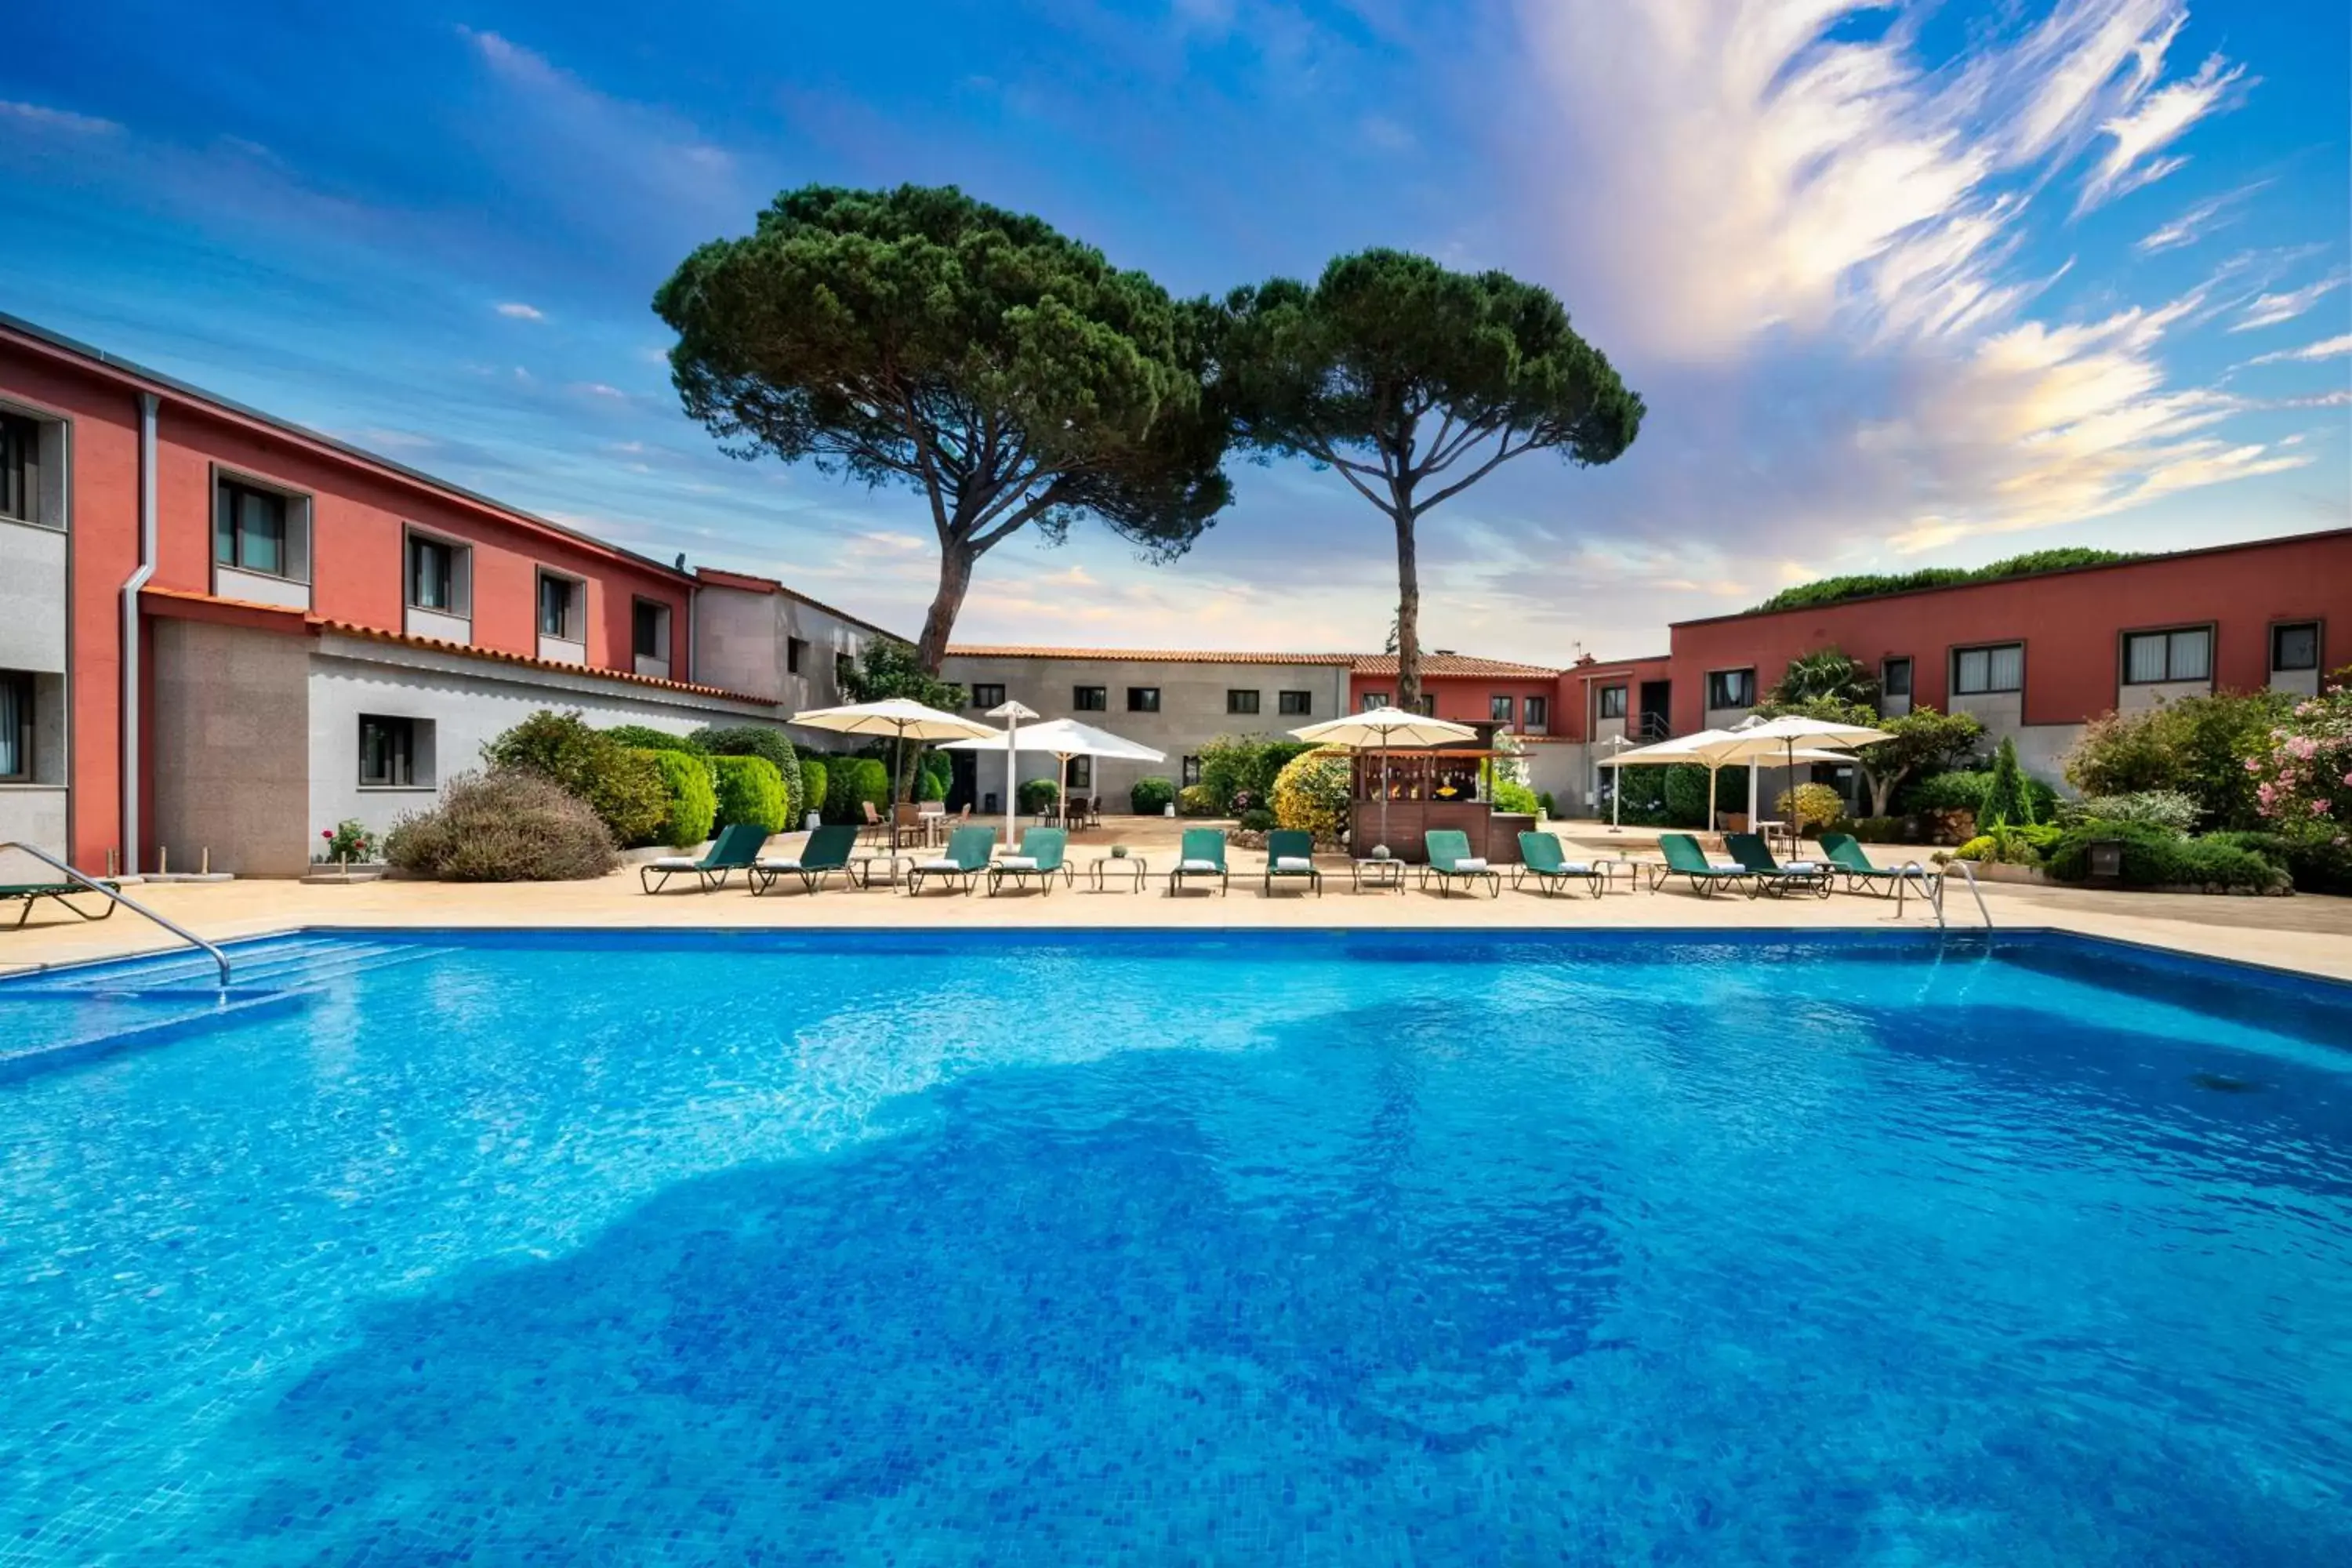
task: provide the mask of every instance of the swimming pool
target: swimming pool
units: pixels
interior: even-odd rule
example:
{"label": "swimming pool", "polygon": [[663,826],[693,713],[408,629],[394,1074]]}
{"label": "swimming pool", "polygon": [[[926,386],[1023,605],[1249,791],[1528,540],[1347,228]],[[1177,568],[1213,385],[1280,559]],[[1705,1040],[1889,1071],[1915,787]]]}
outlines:
{"label": "swimming pool", "polygon": [[0,1563],[1099,1563],[1889,1562],[2321,1563],[2352,1554],[2352,1012],[2344,991],[2049,936],[1944,945],[1913,933],[1695,939],[1660,933],[314,933],[242,945],[229,1012],[174,958],[0,984]]}

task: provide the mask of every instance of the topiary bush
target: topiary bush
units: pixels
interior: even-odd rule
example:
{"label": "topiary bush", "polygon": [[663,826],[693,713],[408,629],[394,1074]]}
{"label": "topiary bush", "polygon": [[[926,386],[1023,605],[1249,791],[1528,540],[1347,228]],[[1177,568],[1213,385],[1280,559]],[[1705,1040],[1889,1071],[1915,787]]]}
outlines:
{"label": "topiary bush", "polygon": [[534,770],[507,767],[484,773],[464,773],[451,780],[433,810],[403,817],[386,836],[384,849],[389,865],[406,875],[451,881],[573,880],[601,877],[615,868],[617,858],[610,833],[592,808],[545,774]]}
{"label": "topiary bush", "polygon": [[1554,817],[1558,814],[1554,795],[1549,791],[1538,794],[1538,801],[1539,815],[1547,818]]}
{"label": "topiary bush", "polygon": [[1017,790],[1018,810],[1024,815],[1036,815],[1053,805],[1059,798],[1059,788],[1055,780],[1043,778],[1021,781]]}
{"label": "topiary bush", "polygon": [[1496,781],[1491,787],[1491,805],[1497,812],[1535,815],[1538,807],[1538,796],[1529,785],[1505,779]]}
{"label": "topiary bush", "polygon": [[1341,841],[1349,822],[1351,771],[1349,754],[1337,751],[1316,751],[1294,758],[1276,773],[1268,795],[1276,827],[1312,833],[1319,845],[1335,846]]}
{"label": "topiary bush", "polygon": [[615,844],[627,847],[652,843],[668,810],[668,797],[659,772],[646,753],[627,747],[587,725],[580,712],[542,710],[484,745],[481,755],[491,771],[523,769],[539,773],[586,803],[606,827]]}
{"label": "topiary bush", "polygon": [[2260,855],[2231,843],[2209,839],[2189,839],[2168,828],[2142,823],[2088,821],[2065,829],[2045,855],[2045,866],[2052,878],[2071,882],[2087,879],[2091,843],[2112,840],[2121,847],[2121,882],[2130,887],[2212,887],[2267,889],[2287,884],[2288,876]]}
{"label": "topiary bush", "polygon": [[646,751],[661,773],[668,801],[667,814],[655,834],[657,841],[680,849],[698,845],[712,837],[717,811],[716,782],[711,760],[699,754],[676,750]]}
{"label": "topiary bush", "polygon": [[1844,808],[1844,799],[1833,787],[1810,781],[1783,791],[1776,802],[1775,809],[1783,820],[1795,824],[1801,834],[1816,832],[1838,819]]}
{"label": "topiary bush", "polygon": [[863,757],[835,757],[827,762],[828,786],[824,816],[828,822],[861,825],[866,821],[863,806],[870,804],[879,811],[889,800],[891,783],[887,766],[877,759]]}
{"label": "topiary bush", "polygon": [[952,759],[943,751],[929,748],[923,754],[916,782],[915,799],[923,802],[945,801],[952,784],[953,773]]}
{"label": "topiary bush", "polygon": [[1176,799],[1177,788],[1172,781],[1163,776],[1149,775],[1137,780],[1130,789],[1130,808],[1136,815],[1159,816]]}
{"label": "topiary bush", "polygon": [[2004,736],[2000,744],[1978,814],[1979,824],[1989,827],[2032,826],[2038,816],[2017,759],[2013,739]]}
{"label": "topiary bush", "polygon": [[814,811],[822,814],[828,797],[829,776],[827,764],[821,759],[804,756],[801,759],[800,770],[803,782],[802,816],[795,818],[795,824],[804,819],[806,812]]}
{"label": "topiary bush", "polygon": [[701,749],[696,736],[672,733],[647,726],[635,724],[622,724],[605,729],[600,732],[618,743],[636,750],[694,752]]}
{"label": "topiary bush", "polygon": [[721,828],[740,824],[758,826],[772,835],[783,830],[788,823],[788,800],[782,778],[774,764],[762,757],[721,754],[710,758],[716,795],[715,826]]}
{"label": "topiary bush", "polygon": [[776,768],[786,795],[786,822],[797,825],[807,808],[797,750],[782,730],[770,726],[746,724],[729,726],[707,726],[691,736],[697,749],[714,754],[762,757]]}
{"label": "topiary bush", "polygon": [[1220,806],[1213,792],[1205,785],[1197,784],[1186,786],[1179,792],[1176,802],[1180,816],[1188,817],[1211,817],[1220,815]]}

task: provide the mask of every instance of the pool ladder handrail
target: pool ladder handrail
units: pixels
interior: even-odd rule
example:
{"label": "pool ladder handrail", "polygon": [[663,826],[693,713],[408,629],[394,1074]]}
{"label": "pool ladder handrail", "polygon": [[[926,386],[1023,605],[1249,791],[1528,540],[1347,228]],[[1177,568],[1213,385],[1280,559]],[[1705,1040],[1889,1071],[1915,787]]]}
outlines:
{"label": "pool ladder handrail", "polygon": [[1984,929],[1990,931],[1993,924],[1969,863],[1957,858],[1948,861],[1942,876],[1932,875],[1916,858],[1898,868],[1896,920],[1901,921],[1906,890],[1915,876],[1919,879],[1939,930],[1948,929],[1944,909],[1944,883],[1952,869],[1957,868],[1967,884],[1977,905]]}
{"label": "pool ladder handrail", "polygon": [[144,917],[211,956],[218,967],[221,986],[225,989],[230,984],[231,963],[219,947],[110,886],[90,878],[43,850],[23,841],[0,841],[0,851],[17,849],[59,872],[75,882]]}

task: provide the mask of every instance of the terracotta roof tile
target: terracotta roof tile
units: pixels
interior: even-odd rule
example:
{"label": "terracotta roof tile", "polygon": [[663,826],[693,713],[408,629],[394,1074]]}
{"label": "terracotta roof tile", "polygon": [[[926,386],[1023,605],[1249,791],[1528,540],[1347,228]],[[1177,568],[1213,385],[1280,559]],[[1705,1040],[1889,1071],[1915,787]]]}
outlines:
{"label": "terracotta roof tile", "polygon": [[1166,650],[1005,645],[951,645],[945,650],[949,658],[1031,658],[1164,663],[1214,663],[1289,665],[1352,665],[1356,655],[1325,653],[1285,653],[1263,651]]}
{"label": "terracotta roof tile", "polygon": [[[1554,668],[1450,653],[1425,653],[1421,662],[1423,676],[1520,678],[1544,679],[1555,679],[1561,671]],[[1356,656],[1352,666],[1359,675],[1394,677],[1398,670],[1398,658],[1393,654]]]}

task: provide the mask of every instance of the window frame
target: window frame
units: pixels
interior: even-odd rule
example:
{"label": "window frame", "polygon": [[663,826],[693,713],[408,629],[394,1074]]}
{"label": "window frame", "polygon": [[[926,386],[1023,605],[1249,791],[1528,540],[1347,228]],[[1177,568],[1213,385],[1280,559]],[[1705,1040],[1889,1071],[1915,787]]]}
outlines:
{"label": "window frame", "polygon": [[[657,660],[667,663],[670,658],[672,605],[663,600],[633,595],[631,622],[632,654],[634,658]],[[654,612],[655,647],[650,649],[641,645],[642,616],[647,610]]]}
{"label": "window frame", "polygon": [[[1706,697],[1707,711],[1723,711],[1754,709],[1758,699],[1757,671],[1754,666],[1709,670],[1706,672]],[[1718,683],[1731,677],[1740,678],[1744,683],[1744,700],[1717,700]]]}
{"label": "window frame", "polygon": [[[1600,687],[1597,691],[1597,717],[1601,721],[1616,720],[1623,721],[1628,717],[1630,701],[1630,684],[1621,683]],[[1615,699],[1613,709],[1611,700],[1612,693]]]}
{"label": "window frame", "polygon": [[[358,714],[357,787],[365,790],[408,790],[432,787],[429,779],[421,784],[417,781],[417,720],[410,715]],[[396,734],[401,740],[386,752],[387,773],[402,776],[375,778],[369,777],[371,728],[388,737]]]}
{"label": "window frame", "polygon": [[969,688],[968,706],[977,710],[988,710],[1003,705],[1006,700],[1005,685],[1001,682],[972,682]]}
{"label": "window frame", "polygon": [[[539,637],[584,645],[586,641],[585,580],[541,564],[536,570],[534,595],[534,621]],[[547,625],[547,585],[551,583],[565,584],[565,625],[563,629],[551,630]],[[575,627],[571,623],[575,616],[581,624]]]}
{"label": "window frame", "polygon": [[1108,712],[1108,687],[1103,685],[1073,685],[1072,691],[1072,706],[1075,712]]}
{"label": "window frame", "polygon": [[[41,495],[45,477],[42,471],[43,421],[32,415],[5,405],[0,405],[0,519],[40,526]],[[25,426],[26,434],[22,441],[10,441],[6,431],[12,423]],[[12,468],[21,510],[11,510],[8,493]]]}
{"label": "window frame", "polygon": [[1309,689],[1277,689],[1277,717],[1311,717],[1313,710],[1313,691]]}
{"label": "window frame", "polygon": [[1202,781],[1202,760],[1196,755],[1183,755],[1180,761],[1179,788],[1198,786]]}
{"label": "window frame", "polygon": [[[461,559],[471,552],[468,544],[429,530],[407,524],[404,530],[403,594],[404,608],[458,618],[470,618],[470,598],[463,587],[468,574],[461,568]],[[446,555],[445,584],[449,603],[438,605],[424,603],[418,592],[420,548],[438,549]]]}
{"label": "window frame", "polygon": [[1390,692],[1367,690],[1361,695],[1359,711],[1370,711],[1391,705],[1393,694]]}
{"label": "window frame", "polygon": [[1528,733],[1549,731],[1549,698],[1543,694],[1532,694],[1522,700],[1522,727]]}
{"label": "window frame", "polygon": [[[2323,668],[2325,662],[2325,622],[2318,618],[2273,622],[2268,629],[2268,674],[2315,672]],[[2280,634],[2308,629],[2312,639],[2312,660],[2309,664],[2285,665],[2278,662]]]}
{"label": "window frame", "polygon": [[1435,691],[1423,692],[1419,699],[1415,710],[1420,716],[1436,718],[1437,698]]}
{"label": "window frame", "polygon": [[[1911,656],[1890,656],[1880,659],[1880,693],[1884,697],[1897,697],[1909,700],[1915,698],[1916,679],[1916,659]],[[1895,690],[1889,679],[1889,672],[1899,665],[1904,669],[1903,689],[1900,692]]]}
{"label": "window frame", "polygon": [[786,674],[798,675],[803,673],[803,663],[810,645],[808,639],[787,635],[786,640]]}
{"label": "window frame", "polygon": [[1517,698],[1511,694],[1489,694],[1489,722],[1509,725],[1515,722],[1517,710]]}
{"label": "window frame", "polygon": [[13,741],[22,766],[19,770],[0,773],[0,784],[29,784],[37,780],[37,747],[38,729],[36,713],[37,687],[34,672],[7,669],[0,671],[0,685],[18,689],[18,732]]}
{"label": "window frame", "polygon": [[[2147,686],[2212,681],[2218,637],[2215,623],[2209,622],[2126,630],[2119,634],[2118,647],[2119,659],[2118,680],[2120,686]],[[2189,634],[2201,635],[2204,639],[2204,673],[2200,676],[2177,675],[2171,670],[2174,653],[2173,638]],[[2164,639],[2164,674],[2147,679],[2136,679],[2132,673],[2132,653],[2135,642],[2151,637]]]}
{"label": "window frame", "polygon": [[1081,755],[1069,758],[1067,779],[1068,788],[1074,792],[1081,790],[1091,792],[1094,787],[1091,770],[1093,757]]}
{"label": "window frame", "polygon": [[1226,689],[1226,712],[1230,716],[1257,716],[1261,715],[1262,691],[1258,689]]}
{"label": "window frame", "polygon": [[[305,585],[310,582],[307,541],[299,552],[307,571],[298,577],[289,568],[296,554],[296,503],[309,498],[238,471],[217,468],[214,475],[213,565],[241,574]],[[229,506],[227,526],[224,531],[221,513],[224,500],[236,497],[249,497],[276,504],[278,568],[252,565],[246,557],[242,506]],[[230,555],[225,560],[221,554],[225,536]]]}
{"label": "window frame", "polygon": [[1161,688],[1155,686],[1145,687],[1132,686],[1127,688],[1127,712],[1157,713],[1161,711]]}
{"label": "window frame", "polygon": [[[2025,642],[2013,638],[1990,643],[1956,646],[1950,651],[1948,665],[1950,695],[1956,698],[2017,695],[2021,696],[2025,674]],[[1969,654],[1980,653],[1987,656],[1987,680],[1990,681],[1990,655],[2014,647],[2018,652],[2018,679],[2015,687],[1996,687],[1990,685],[1975,689],[1966,689],[1961,682],[1962,659]]]}

